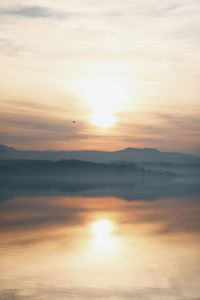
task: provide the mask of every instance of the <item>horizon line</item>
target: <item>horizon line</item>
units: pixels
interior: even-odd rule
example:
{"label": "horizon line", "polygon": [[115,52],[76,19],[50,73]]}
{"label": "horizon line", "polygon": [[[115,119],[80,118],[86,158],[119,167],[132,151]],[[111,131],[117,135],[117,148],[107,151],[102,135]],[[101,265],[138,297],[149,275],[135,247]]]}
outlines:
{"label": "horizon line", "polygon": [[19,151],[23,151],[30,152],[28,151],[39,152],[43,152],[47,151],[52,152],[88,152],[92,151],[97,152],[108,152],[110,153],[123,151],[128,150],[152,150],[157,151],[163,153],[184,154],[183,155],[200,156],[200,153],[192,153],[182,152],[176,151],[162,150],[158,148],[144,147],[139,148],[137,147],[131,147],[121,148],[117,150],[107,150],[89,149],[80,149],[76,150],[72,149],[73,150],[66,149],[62,150],[56,149],[40,149],[42,150],[36,149],[37,150],[31,149],[21,149],[13,146],[2,144],[0,144],[0,147],[4,147]]}

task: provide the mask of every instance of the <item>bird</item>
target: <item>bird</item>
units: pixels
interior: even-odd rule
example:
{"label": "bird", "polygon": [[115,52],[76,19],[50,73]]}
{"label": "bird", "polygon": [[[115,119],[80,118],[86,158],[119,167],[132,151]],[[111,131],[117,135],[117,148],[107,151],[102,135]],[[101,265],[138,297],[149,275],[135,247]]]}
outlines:
{"label": "bird", "polygon": [[76,121],[74,120],[71,122],[76,123]]}

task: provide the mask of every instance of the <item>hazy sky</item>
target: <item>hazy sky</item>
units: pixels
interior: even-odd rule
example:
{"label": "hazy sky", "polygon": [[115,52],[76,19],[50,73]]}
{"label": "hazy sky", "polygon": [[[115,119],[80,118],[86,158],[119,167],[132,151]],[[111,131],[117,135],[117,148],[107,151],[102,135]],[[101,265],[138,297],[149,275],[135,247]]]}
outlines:
{"label": "hazy sky", "polygon": [[29,149],[103,149],[111,150],[127,147],[151,147],[169,150],[196,153],[200,153],[200,11],[200,0],[66,0],[20,0],[0,0],[0,7],[0,142],[15,147]]}

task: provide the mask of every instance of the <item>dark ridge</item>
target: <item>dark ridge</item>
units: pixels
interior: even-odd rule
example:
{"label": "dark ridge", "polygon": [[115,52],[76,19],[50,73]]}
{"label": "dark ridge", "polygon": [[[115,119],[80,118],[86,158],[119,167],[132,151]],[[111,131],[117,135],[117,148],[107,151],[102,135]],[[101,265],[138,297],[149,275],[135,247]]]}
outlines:
{"label": "dark ridge", "polygon": [[175,173],[167,171],[157,171],[149,169],[146,169],[142,167],[138,167],[135,163],[118,163],[99,163],[87,161],[77,160],[63,160],[56,161],[40,160],[0,160],[0,175],[43,175],[54,176],[58,175],[67,176],[81,176],[86,175],[99,176],[97,175],[123,176],[127,175],[132,176],[162,176],[175,176]]}
{"label": "dark ridge", "polygon": [[145,162],[159,162],[182,163],[196,163],[200,162],[200,157],[189,154],[180,153],[174,152],[164,152],[157,149],[151,148],[128,148],[117,151],[108,151],[86,150],[65,151],[47,150],[35,151],[27,150],[17,150],[11,147],[8,147],[4,145],[0,145],[0,159],[14,159],[23,160],[21,159],[37,160],[58,161],[63,159],[68,160],[78,160],[95,162],[102,163],[110,163],[120,161],[132,163]]}

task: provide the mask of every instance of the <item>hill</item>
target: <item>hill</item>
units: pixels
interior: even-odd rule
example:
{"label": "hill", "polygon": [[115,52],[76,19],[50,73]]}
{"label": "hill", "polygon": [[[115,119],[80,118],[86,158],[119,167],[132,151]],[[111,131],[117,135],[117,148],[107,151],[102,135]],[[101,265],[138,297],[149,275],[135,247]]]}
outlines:
{"label": "hill", "polygon": [[28,151],[18,150],[14,148],[8,147],[4,145],[0,145],[0,159],[18,159],[41,160],[48,160],[57,161],[62,159],[71,160],[79,160],[86,161],[107,163],[116,162],[158,162],[181,163],[195,163],[200,162],[200,157],[188,154],[181,153],[175,152],[164,152],[156,149],[146,148],[128,148],[117,151],[100,151],[92,150],[58,151],[45,150],[41,151]]}
{"label": "hill", "polygon": [[80,178],[84,179],[84,177],[102,177],[102,178],[106,176],[111,177],[130,176],[157,177],[162,175],[168,177],[175,176],[175,174],[171,172],[165,172],[150,170],[146,170],[143,168],[139,168],[136,164],[132,163],[100,163],[90,162],[78,160],[61,160],[57,161],[37,160],[0,160],[0,175],[3,176],[7,175],[18,176],[44,176],[64,176],[71,177]]}

